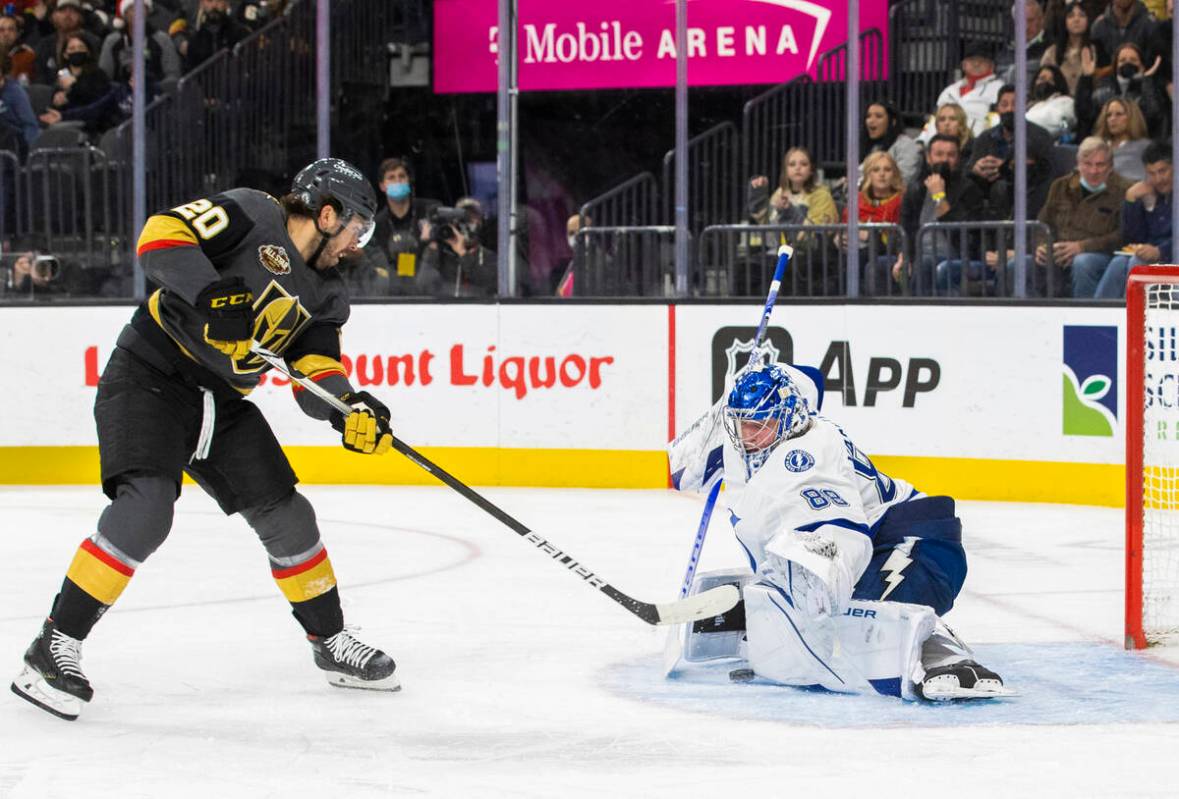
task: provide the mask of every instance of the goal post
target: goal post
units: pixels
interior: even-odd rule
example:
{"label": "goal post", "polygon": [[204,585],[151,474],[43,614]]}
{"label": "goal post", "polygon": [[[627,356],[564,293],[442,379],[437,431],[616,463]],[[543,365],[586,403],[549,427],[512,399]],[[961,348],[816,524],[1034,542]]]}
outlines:
{"label": "goal post", "polygon": [[1131,650],[1170,640],[1179,633],[1179,266],[1134,267],[1128,278],[1126,296],[1126,459],[1125,646]]}

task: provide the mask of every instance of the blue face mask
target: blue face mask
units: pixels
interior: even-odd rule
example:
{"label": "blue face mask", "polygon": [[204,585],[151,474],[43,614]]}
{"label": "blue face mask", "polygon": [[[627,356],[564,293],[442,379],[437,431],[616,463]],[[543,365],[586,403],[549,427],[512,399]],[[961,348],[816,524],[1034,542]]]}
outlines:
{"label": "blue face mask", "polygon": [[1092,193],[1097,193],[1102,191],[1106,188],[1106,184],[1104,183],[1095,186],[1089,183],[1081,176],[1080,183],[1084,189]]}
{"label": "blue face mask", "polygon": [[399,201],[409,198],[411,192],[411,188],[410,184],[401,182],[387,183],[386,192],[390,200]]}

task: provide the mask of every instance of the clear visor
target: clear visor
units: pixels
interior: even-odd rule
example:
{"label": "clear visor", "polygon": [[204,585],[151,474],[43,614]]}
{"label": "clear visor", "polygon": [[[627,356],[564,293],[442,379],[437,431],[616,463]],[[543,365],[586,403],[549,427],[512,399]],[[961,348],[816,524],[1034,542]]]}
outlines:
{"label": "clear visor", "polygon": [[365,247],[370,240],[374,232],[375,224],[373,220],[353,213],[348,216],[341,234],[355,237],[355,247],[359,249]]}

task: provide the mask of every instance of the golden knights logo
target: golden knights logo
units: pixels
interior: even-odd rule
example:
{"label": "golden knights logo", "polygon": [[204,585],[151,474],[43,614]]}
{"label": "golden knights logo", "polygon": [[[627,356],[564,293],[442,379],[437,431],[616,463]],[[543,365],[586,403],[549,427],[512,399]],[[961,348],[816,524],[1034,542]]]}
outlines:
{"label": "golden knights logo", "polygon": [[259,246],[258,250],[259,260],[262,266],[268,271],[277,275],[290,274],[291,268],[289,256],[282,246],[268,244]]}
{"label": "golden knights logo", "polygon": [[[278,354],[283,352],[311,320],[311,315],[301,304],[298,297],[290,295],[276,282],[272,280],[261,293],[253,305],[255,318],[253,339],[262,347]],[[247,374],[261,371],[267,364],[256,355],[250,354],[233,362],[234,373]]]}

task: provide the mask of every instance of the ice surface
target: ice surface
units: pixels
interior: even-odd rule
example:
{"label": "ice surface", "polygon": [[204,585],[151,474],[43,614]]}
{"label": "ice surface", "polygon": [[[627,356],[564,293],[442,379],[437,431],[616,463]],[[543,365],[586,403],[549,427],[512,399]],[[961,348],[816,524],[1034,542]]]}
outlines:
{"label": "ice surface", "polygon": [[[262,549],[241,518],[225,518],[197,488],[185,488],[171,537],[143,568],[85,645],[84,665],[97,693],[77,723],[61,722],[5,692],[0,700],[0,799],[41,797],[554,796],[680,797],[736,795],[829,796],[1179,796],[1179,655],[1173,649],[1133,655],[1121,651],[1122,512],[1069,506],[960,503],[970,561],[967,587],[948,620],[1022,695],[1010,700],[938,707],[877,697],[846,697],[728,681],[724,664],[666,681],[660,677],[661,636],[539,554],[513,533],[445,488],[310,488],[351,623],[397,658],[404,690],[396,695],[346,691],[327,686],[271,578]],[[485,490],[490,499],[628,593],[650,602],[674,598],[699,516],[701,502],[664,491]],[[0,489],[0,524],[6,563],[0,619],[0,679],[12,679],[80,539],[90,534],[105,500],[95,488]],[[743,559],[718,513],[700,568],[739,565]]]}

